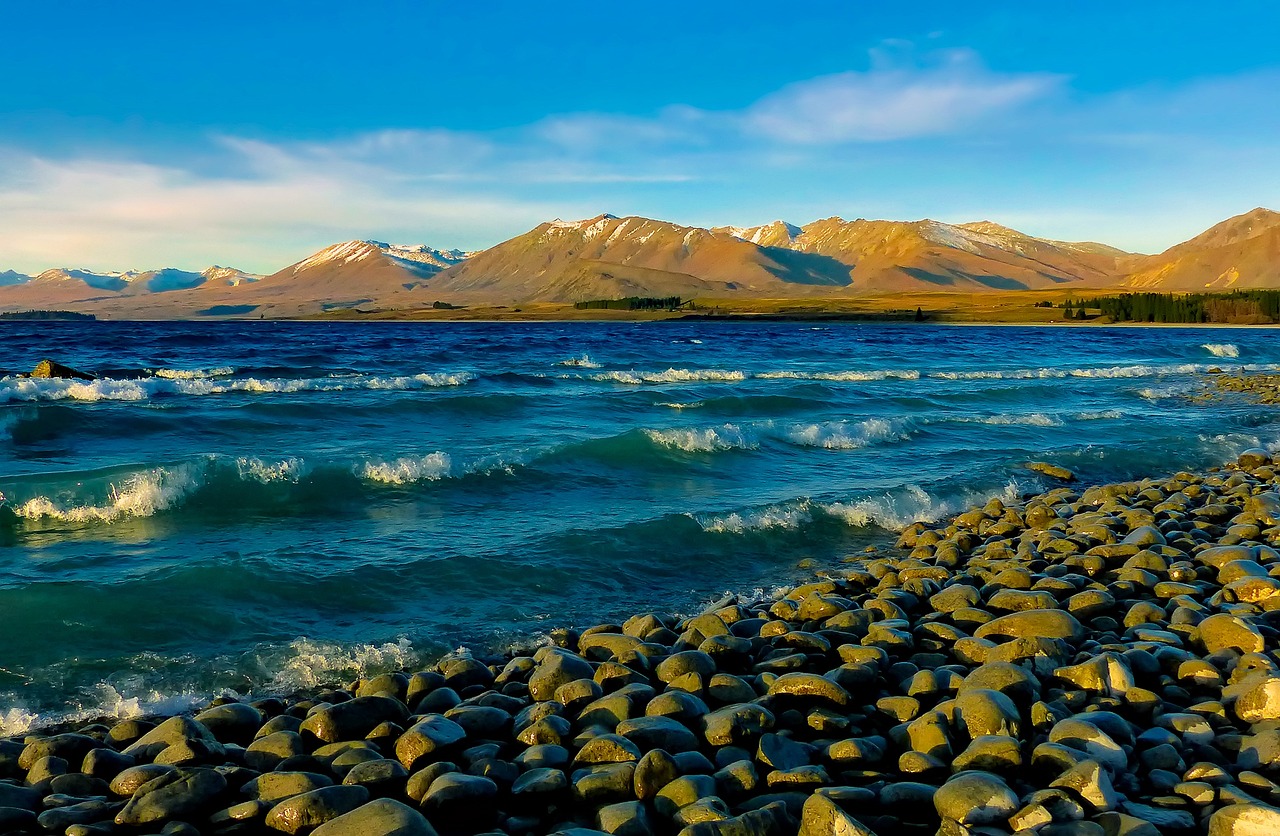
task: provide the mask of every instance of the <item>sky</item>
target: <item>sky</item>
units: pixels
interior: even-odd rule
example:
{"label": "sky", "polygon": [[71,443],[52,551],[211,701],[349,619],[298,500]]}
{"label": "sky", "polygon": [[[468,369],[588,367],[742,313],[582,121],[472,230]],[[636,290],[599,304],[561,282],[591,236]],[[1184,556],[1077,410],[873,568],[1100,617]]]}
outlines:
{"label": "sky", "polygon": [[996,221],[1045,238],[1100,241],[1135,251],[1157,252],[1257,205],[1280,209],[1280,7],[1267,0],[1228,3],[1066,0],[1003,2],[667,2],[468,3],[289,0],[198,4],[45,0],[7,4],[0,72],[0,269],[32,273],[60,265],[106,270],[225,265],[271,273],[333,242],[356,238],[479,250],[551,219],[634,214],[698,226],[759,224],[778,218],[801,224],[824,217]]}

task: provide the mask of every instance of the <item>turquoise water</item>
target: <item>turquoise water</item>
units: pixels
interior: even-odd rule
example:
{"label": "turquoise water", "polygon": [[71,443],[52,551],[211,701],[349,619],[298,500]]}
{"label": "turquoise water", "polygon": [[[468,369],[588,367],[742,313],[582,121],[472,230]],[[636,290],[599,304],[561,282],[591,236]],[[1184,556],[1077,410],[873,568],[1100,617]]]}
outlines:
{"label": "turquoise water", "polygon": [[1009,328],[780,323],[517,324],[125,323],[0,324],[0,367],[24,370],[46,355],[102,376],[96,383],[0,378],[0,489],[17,518],[0,526],[0,735],[52,718],[177,705],[220,692],[283,691],[428,660],[461,644],[493,648],[563,625],[585,625],[646,609],[688,610],[725,591],[765,589],[803,577],[802,559],[832,564],[918,518],[936,519],[992,496],[1012,497],[1047,486],[1021,465],[1047,458],[1094,482],[1219,463],[1247,446],[1280,444],[1280,411],[1228,399],[1200,405],[1186,398],[1210,367],[1277,369],[1280,345],[1270,331],[1241,329]]}

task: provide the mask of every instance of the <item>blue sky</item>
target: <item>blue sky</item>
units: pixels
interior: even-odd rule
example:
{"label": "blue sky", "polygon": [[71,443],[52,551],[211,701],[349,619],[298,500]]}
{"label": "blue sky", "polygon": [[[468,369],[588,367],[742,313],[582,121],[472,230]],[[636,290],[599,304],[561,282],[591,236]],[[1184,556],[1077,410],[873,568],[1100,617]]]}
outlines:
{"label": "blue sky", "polygon": [[270,272],[334,241],[358,237],[468,248],[485,247],[552,217],[639,214],[696,225],[756,224],[780,217],[800,224],[826,216],[996,221],[1048,238],[1100,240],[1135,250],[1157,251],[1258,204],[1280,208],[1280,7],[1254,0],[1214,5],[1187,2],[827,3],[489,3],[373,2],[72,3],[53,0],[6,7],[0,90],[0,269],[200,267],[216,262]]}

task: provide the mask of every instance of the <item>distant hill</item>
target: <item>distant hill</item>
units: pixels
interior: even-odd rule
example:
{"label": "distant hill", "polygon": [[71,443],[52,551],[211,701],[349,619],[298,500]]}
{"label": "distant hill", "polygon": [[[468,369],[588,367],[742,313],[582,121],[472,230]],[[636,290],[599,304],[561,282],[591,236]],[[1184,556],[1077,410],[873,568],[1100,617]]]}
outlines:
{"label": "distant hill", "polygon": [[1193,238],[1156,255],[1141,259],[1123,280],[1124,286],[1137,289],[1164,291],[1223,290],[1280,288],[1280,213],[1263,208],[1256,209],[1228,219]]}

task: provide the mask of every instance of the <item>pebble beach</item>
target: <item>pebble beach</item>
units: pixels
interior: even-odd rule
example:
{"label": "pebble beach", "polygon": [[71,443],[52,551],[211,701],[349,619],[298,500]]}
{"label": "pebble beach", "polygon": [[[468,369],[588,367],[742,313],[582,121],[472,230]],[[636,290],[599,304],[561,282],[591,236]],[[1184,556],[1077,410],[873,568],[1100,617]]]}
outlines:
{"label": "pebble beach", "polygon": [[1280,601],[1280,458],[1255,448],[1221,469],[1081,488],[1069,484],[1012,504],[993,500],[942,523],[910,525],[892,549],[848,557],[842,568],[763,600],[730,597],[689,618],[641,612],[620,623],[552,631],[550,643],[498,657],[452,653],[430,669],[388,674],[308,694],[214,704],[193,714],[52,729],[0,742],[0,829],[14,833],[311,834],[318,836],[390,836],[394,834],[648,834],[776,836],[838,834],[1265,834],[1280,830],[1280,670],[1276,657]]}

